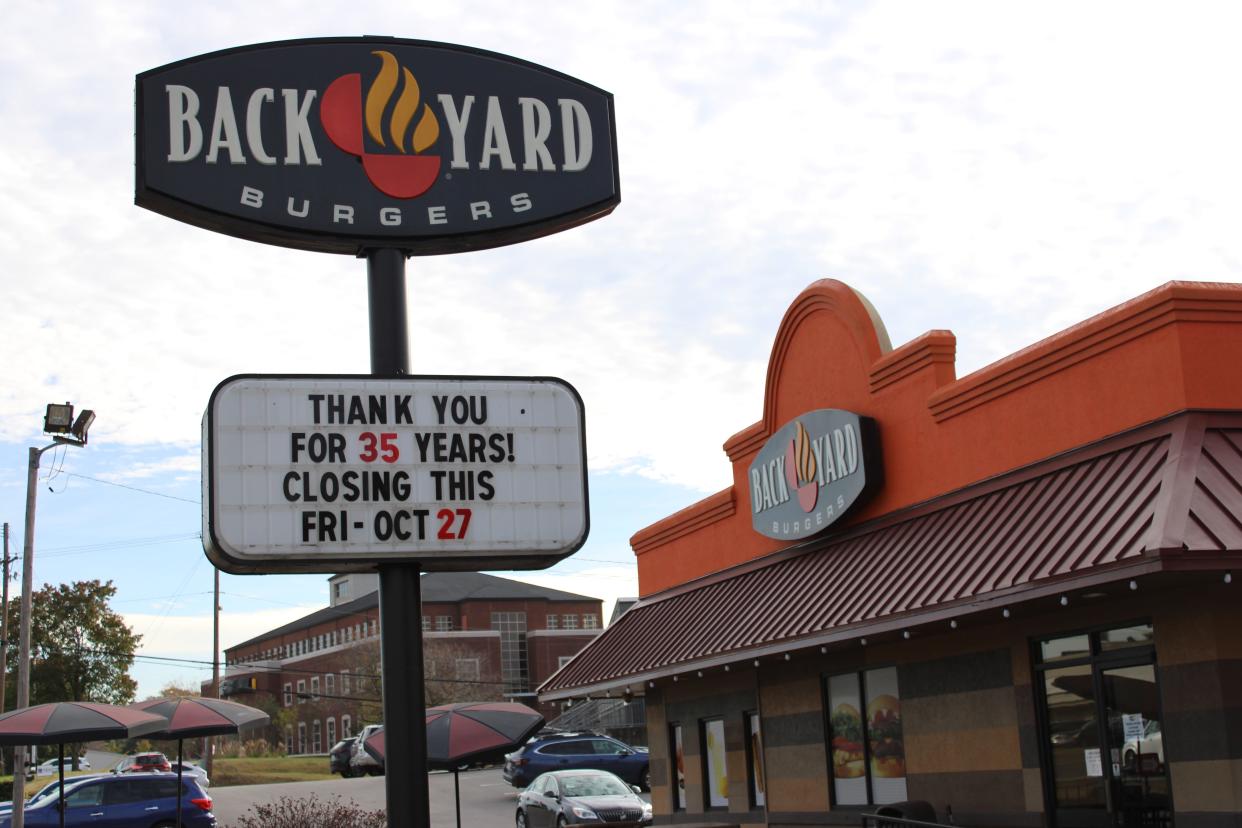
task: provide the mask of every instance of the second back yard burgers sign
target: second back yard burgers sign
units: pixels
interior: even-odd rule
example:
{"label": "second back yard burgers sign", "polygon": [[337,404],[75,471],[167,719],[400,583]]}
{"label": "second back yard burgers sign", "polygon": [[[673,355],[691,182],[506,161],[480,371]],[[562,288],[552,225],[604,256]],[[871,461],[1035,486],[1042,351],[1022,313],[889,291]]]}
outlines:
{"label": "second back yard burgers sign", "polygon": [[204,423],[204,546],[214,564],[229,572],[348,571],[399,561],[417,561],[423,570],[526,569],[547,567],[579,548],[588,536],[588,515],[583,407],[578,393],[563,381],[546,378],[299,376],[241,375],[221,382],[211,397]]}
{"label": "second back yard burgers sign", "polygon": [[606,215],[620,202],[612,95],[554,70],[503,55],[444,44],[386,38],[347,38],[287,41],[220,51],[160,67],[137,75],[136,203],[182,221],[244,238],[302,249],[353,254],[368,248],[399,248],[411,254],[434,254],[488,248],[545,235]]}

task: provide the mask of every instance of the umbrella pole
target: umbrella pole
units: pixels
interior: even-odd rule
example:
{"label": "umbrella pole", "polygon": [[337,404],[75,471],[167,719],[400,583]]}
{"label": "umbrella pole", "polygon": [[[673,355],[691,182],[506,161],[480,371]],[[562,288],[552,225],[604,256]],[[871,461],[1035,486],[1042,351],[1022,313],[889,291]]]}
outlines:
{"label": "umbrella pole", "polygon": [[453,771],[454,775],[455,800],[456,808],[456,814],[457,828],[461,828],[461,816],[460,795],[458,773],[458,768],[455,767]]}
{"label": "umbrella pole", "polygon": [[64,828],[65,822],[64,778],[64,743],[58,743],[58,759],[59,797],[60,801],[59,816],[59,822],[60,828]]}
{"label": "umbrella pole", "polygon": [[183,762],[182,756],[183,738],[178,738],[178,750],[177,754],[178,760],[176,801],[176,824],[177,828],[181,828],[182,824],[181,810],[182,808],[182,784]]}

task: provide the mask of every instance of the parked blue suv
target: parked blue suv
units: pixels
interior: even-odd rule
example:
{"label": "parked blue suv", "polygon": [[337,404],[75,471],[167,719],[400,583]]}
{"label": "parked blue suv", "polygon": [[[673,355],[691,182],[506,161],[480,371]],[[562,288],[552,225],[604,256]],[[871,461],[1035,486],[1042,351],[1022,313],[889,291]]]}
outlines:
{"label": "parked blue suv", "polygon": [[[96,776],[65,780],[65,825],[98,828],[170,828],[175,825],[177,801],[177,776],[169,773],[145,773]],[[211,810],[212,800],[193,777],[186,776],[182,781],[180,801],[182,825],[188,828],[216,828],[217,822]],[[59,826],[59,796],[47,796],[28,803],[25,810],[25,826]],[[12,816],[10,811],[0,814],[0,828],[10,828]]]}
{"label": "parked blue suv", "polygon": [[543,772],[571,769],[592,769],[612,772],[630,784],[639,786],[644,790],[650,790],[649,756],[646,748],[632,747],[608,736],[592,733],[576,732],[537,736],[526,743],[521,749],[507,755],[502,774],[504,779],[513,786],[523,788]]}

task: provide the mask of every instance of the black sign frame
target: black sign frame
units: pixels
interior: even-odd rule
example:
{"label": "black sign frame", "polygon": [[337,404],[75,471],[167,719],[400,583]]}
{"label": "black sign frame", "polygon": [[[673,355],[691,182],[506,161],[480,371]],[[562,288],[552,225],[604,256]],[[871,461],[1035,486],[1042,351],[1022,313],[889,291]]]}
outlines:
{"label": "black sign frame", "polygon": [[[388,37],[334,37],[278,41],[242,46],[190,57],[136,75],[136,129],[135,204],[191,225],[240,238],[302,250],[357,255],[373,249],[396,248],[408,256],[468,252],[516,243],[559,232],[608,215],[621,202],[614,105],[611,93],[552,69],[511,56],[453,44]],[[318,148],[323,164],[318,172],[292,171],[278,163],[266,171],[261,164],[220,164],[206,171],[172,170],[168,122],[158,123],[158,84],[194,76],[209,87],[211,76],[241,77],[268,58],[297,56],[300,63],[342,65],[342,50],[355,50],[360,70],[375,50],[391,50],[404,70],[420,56],[457,67],[478,67],[461,99],[463,116],[465,94],[475,96],[471,121],[460,130],[477,142],[490,93],[503,87],[511,92],[500,106],[507,106],[509,130],[524,125],[515,115],[515,84],[526,83],[531,93],[545,92],[554,107],[558,96],[569,89],[583,99],[593,135],[595,169],[586,177],[562,170],[525,170],[442,169],[427,193],[394,199],[372,190],[364,176],[342,189],[324,188],[324,175],[334,176],[333,187],[362,167],[361,157],[351,157],[332,144],[323,128],[320,106],[326,86],[312,86],[319,94],[306,106],[319,116]],[[409,231],[323,226],[322,211],[332,210],[342,203],[374,225],[378,209],[411,208]],[[204,198],[207,188],[235,187],[240,165],[268,188],[254,187],[271,200],[258,215],[242,201],[230,209],[220,192]],[[205,87],[200,95],[202,141],[215,140],[214,108],[220,102],[207,99]],[[239,94],[230,105],[244,114],[231,127],[239,147],[248,141],[247,99]],[[272,211],[287,199],[289,217],[297,210],[317,211],[318,221],[303,228]],[[283,87],[273,83],[263,117],[279,118]],[[441,231],[431,226],[436,194],[449,203],[435,218],[458,223]],[[491,217],[481,226],[474,205],[483,203],[505,218]],[[421,80],[434,100],[437,90],[434,71]],[[323,81],[334,72],[330,65],[318,70]],[[545,188],[538,193],[520,185],[533,183]],[[290,69],[281,67],[281,77],[290,78]],[[438,142],[453,142],[443,131]],[[166,136],[161,147],[157,138],[162,131]],[[552,112],[552,120],[568,115]],[[516,178],[521,184],[500,184]],[[555,145],[555,133],[546,142]]]}

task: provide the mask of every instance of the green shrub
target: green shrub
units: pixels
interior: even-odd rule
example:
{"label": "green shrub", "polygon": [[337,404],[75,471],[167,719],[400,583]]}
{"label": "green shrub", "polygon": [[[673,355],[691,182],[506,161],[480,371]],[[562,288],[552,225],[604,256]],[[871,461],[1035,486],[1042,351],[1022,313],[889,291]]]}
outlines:
{"label": "green shrub", "polygon": [[336,797],[323,801],[313,794],[303,799],[283,797],[272,803],[253,806],[232,828],[386,828],[387,824],[384,810],[366,811],[352,800],[346,803]]}

